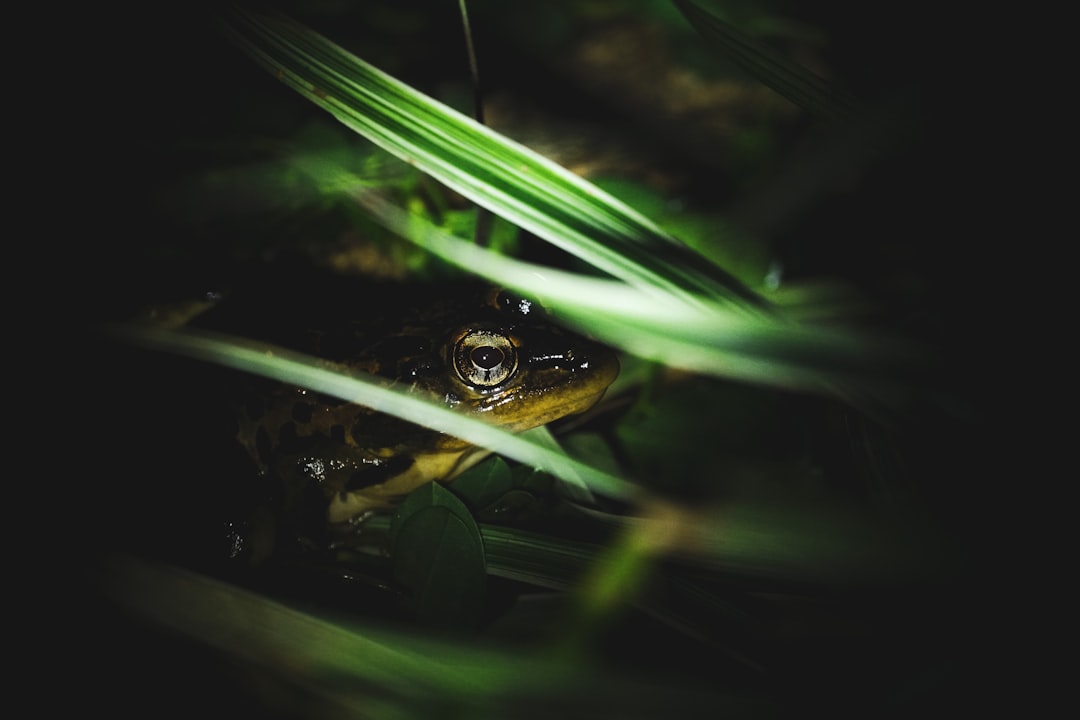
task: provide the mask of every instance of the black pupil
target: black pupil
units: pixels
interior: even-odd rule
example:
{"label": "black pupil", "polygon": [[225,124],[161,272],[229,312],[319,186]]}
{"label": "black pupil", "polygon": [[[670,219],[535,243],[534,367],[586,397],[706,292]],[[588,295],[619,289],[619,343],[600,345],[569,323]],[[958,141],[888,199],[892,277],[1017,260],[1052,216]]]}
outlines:
{"label": "black pupil", "polygon": [[478,367],[486,370],[490,370],[500,364],[503,360],[503,352],[497,348],[490,346],[481,346],[473,349],[470,354],[471,361]]}

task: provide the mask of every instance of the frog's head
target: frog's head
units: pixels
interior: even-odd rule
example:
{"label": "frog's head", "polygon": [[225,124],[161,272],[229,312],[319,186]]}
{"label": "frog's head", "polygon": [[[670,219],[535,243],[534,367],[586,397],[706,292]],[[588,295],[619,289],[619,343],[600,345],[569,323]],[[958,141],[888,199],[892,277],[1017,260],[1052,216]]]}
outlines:
{"label": "frog's head", "polygon": [[[332,296],[317,304],[319,326],[307,320],[308,314],[293,313],[289,303],[272,316],[266,340],[318,356],[346,372],[369,375],[515,432],[531,428],[592,408],[618,374],[619,364],[612,350],[556,326],[537,305],[503,292],[486,292],[479,301],[472,292],[437,293],[428,303],[410,295],[405,302],[382,291],[360,321],[333,315],[353,306],[333,302]],[[450,479],[482,459],[486,451],[456,437],[332,397],[287,386],[277,386],[243,405],[237,437],[263,471],[272,471],[290,487],[318,486],[330,501],[327,517],[333,522],[356,518],[368,510],[387,507],[425,482]],[[300,321],[286,323],[295,314]]]}
{"label": "frog's head", "polygon": [[448,327],[430,364],[412,371],[416,386],[454,407],[484,418],[509,430],[518,431],[542,425],[565,416],[586,411],[598,401],[619,372],[619,363],[614,353],[605,347],[554,325],[538,306],[504,291],[489,293],[484,305],[468,314],[468,320]]}
{"label": "frog's head", "polygon": [[445,346],[448,384],[451,388],[446,396],[449,403],[465,405],[474,412],[514,432],[545,424],[558,418],[588,410],[600,399],[620,369],[614,353],[606,348],[553,326],[504,326],[479,323],[467,325],[455,331]]}

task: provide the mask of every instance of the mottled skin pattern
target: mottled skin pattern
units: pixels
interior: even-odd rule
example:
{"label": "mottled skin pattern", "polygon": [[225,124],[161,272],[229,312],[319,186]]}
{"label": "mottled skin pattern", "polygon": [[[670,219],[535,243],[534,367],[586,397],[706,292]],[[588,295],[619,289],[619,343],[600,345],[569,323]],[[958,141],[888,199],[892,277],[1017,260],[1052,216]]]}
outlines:
{"label": "mottled skin pattern", "polygon": [[[360,313],[346,310],[337,293],[322,287],[319,299],[305,294],[302,305],[316,304],[317,313],[301,312],[297,298],[277,297],[256,307],[227,309],[228,301],[196,323],[209,328],[226,329],[324,358],[330,366],[352,374],[364,373],[389,383],[409,385],[413,392],[518,432],[582,411],[595,404],[618,373],[618,361],[609,350],[551,324],[537,306],[505,292],[442,290],[425,299],[409,288],[378,289],[376,310]],[[483,457],[483,452],[463,441],[363,407],[299,388],[259,381],[245,391],[239,415],[238,439],[264,474],[275,476],[296,494],[316,485],[328,502],[327,518],[332,522],[347,520],[376,509],[388,507],[422,483],[448,480]],[[242,318],[251,309],[271,319],[261,325]]]}

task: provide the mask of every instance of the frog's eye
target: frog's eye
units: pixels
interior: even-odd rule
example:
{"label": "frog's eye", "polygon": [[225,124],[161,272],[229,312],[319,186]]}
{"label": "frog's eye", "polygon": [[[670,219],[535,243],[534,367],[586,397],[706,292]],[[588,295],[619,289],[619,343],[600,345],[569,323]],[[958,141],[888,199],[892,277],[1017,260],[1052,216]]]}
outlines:
{"label": "frog's eye", "polygon": [[462,381],[470,385],[484,387],[492,387],[500,384],[513,375],[517,367],[517,357],[515,348],[507,336],[485,330],[475,330],[466,335],[455,345],[453,361],[455,370]]}

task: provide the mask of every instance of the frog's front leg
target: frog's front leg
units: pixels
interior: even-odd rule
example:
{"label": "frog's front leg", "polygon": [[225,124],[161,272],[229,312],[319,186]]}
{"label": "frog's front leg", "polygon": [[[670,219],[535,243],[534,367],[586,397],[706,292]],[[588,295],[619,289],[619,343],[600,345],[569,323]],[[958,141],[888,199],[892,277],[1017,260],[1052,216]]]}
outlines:
{"label": "frog's front leg", "polygon": [[[404,453],[382,458],[367,451],[348,448],[361,456],[361,462],[346,461],[341,474],[337,479],[327,512],[328,522],[335,523],[351,520],[370,512],[392,508],[406,495],[428,482],[443,481],[453,477],[465,467],[473,456],[480,457],[484,452],[472,447],[409,454]],[[342,458],[335,458],[333,462],[341,466]]]}

